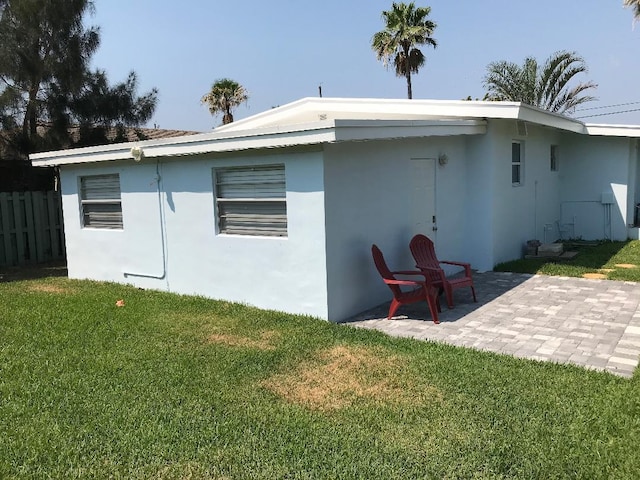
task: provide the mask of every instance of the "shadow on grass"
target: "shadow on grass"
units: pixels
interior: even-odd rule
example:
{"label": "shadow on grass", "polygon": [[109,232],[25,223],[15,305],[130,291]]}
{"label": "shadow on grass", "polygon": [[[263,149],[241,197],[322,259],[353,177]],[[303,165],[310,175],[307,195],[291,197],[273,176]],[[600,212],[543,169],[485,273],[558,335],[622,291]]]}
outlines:
{"label": "shadow on grass", "polygon": [[4,267],[0,268],[0,283],[33,279],[37,279],[53,277],[66,277],[68,273],[66,263],[65,261],[58,261],[41,264],[9,267]]}

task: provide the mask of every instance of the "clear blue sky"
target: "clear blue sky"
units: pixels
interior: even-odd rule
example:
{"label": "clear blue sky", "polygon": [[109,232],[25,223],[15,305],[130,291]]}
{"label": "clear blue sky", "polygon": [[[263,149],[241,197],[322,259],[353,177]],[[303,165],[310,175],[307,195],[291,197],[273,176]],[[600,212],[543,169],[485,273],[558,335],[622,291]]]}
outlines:
{"label": "clear blue sky", "polygon": [[[132,69],[138,74],[141,94],[156,86],[159,91],[159,103],[151,124],[158,124],[161,128],[206,131],[221,123],[220,117],[212,117],[199,100],[217,78],[228,77],[240,82],[250,93],[249,103],[236,109],[236,120],[308,96],[317,96],[320,83],[325,97],[406,98],[406,83],[378,62],[370,46],[371,36],[383,28],[381,12],[391,6],[391,0],[238,0],[234,1],[206,0],[95,0],[95,14],[86,21],[101,28],[101,45],[93,60],[94,66],[106,70],[111,82],[122,81]],[[581,80],[591,80],[599,85],[595,93],[599,100],[586,105],[594,107],[640,101],[640,22],[633,29],[632,12],[622,7],[622,0],[430,0],[416,4],[432,6],[431,17],[437,24],[434,36],[439,45],[435,50],[424,47],[427,63],[413,81],[414,98],[446,99],[481,98],[485,94],[481,83],[488,63],[498,60],[521,61],[529,54],[542,61],[558,49],[576,51],[585,58],[590,70]],[[640,124],[640,111],[630,113],[582,119],[587,122]],[[581,112],[575,116],[622,110],[640,109],[640,102],[633,105]]]}

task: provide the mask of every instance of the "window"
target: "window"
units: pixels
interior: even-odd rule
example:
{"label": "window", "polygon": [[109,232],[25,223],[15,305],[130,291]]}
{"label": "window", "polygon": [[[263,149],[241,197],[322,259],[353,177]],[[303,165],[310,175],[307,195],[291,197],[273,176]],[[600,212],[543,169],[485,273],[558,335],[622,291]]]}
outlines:
{"label": "window", "polygon": [[512,160],[511,164],[512,168],[512,184],[515,186],[522,184],[522,168],[523,164],[522,153],[522,142],[512,141]]}
{"label": "window", "polygon": [[283,237],[287,236],[287,225],[285,171],[284,165],[269,165],[267,166],[239,167],[215,169],[214,174],[218,227],[219,233],[255,236],[270,236]]}
{"label": "window", "polygon": [[558,171],[558,166],[557,149],[557,145],[551,145],[550,148],[550,170],[553,171]]}
{"label": "window", "polygon": [[108,175],[99,175],[80,177],[80,196],[82,219],[84,227],[112,229],[123,229],[123,223],[119,174],[110,174]]}

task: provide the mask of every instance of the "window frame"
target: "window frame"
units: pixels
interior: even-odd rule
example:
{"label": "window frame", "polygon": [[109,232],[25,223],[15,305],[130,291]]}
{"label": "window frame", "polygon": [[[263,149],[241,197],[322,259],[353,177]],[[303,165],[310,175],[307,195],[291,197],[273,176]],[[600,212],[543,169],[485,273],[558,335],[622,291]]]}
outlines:
{"label": "window frame", "polygon": [[[511,159],[511,173],[512,187],[520,186],[524,185],[524,142],[520,140],[512,140]],[[514,152],[515,154],[514,146],[518,144],[518,158],[516,162]],[[514,174],[516,167],[517,169],[517,180]]]}
{"label": "window frame", "polygon": [[[78,178],[79,185],[78,194],[80,206],[80,219],[82,228],[113,230],[123,230],[124,228],[122,209],[121,186],[119,173],[112,173],[108,174],[83,175]],[[102,179],[105,183],[95,185]],[[87,185],[88,181],[94,185]]]}
{"label": "window frame", "polygon": [[264,164],[215,167],[212,172],[214,192],[216,231],[217,235],[234,235],[246,237],[277,238],[288,238],[288,232],[286,174],[285,164]]}
{"label": "window frame", "polygon": [[558,145],[553,144],[551,145],[550,146],[550,171],[555,172],[559,171],[558,152]]}

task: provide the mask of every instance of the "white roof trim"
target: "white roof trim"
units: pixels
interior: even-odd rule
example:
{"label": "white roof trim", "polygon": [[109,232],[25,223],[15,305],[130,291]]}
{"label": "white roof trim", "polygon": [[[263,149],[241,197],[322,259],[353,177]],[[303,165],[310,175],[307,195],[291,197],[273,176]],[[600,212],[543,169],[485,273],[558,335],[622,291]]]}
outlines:
{"label": "white roof trim", "polygon": [[464,118],[465,119],[517,119],[579,133],[586,133],[584,124],[580,121],[517,102],[469,101],[402,99],[355,99],[310,97],[216,128],[216,131],[230,132],[277,125],[290,125],[326,119],[363,119],[374,120],[409,119],[424,120]]}
{"label": "white roof trim", "polygon": [[107,145],[40,153],[29,155],[34,166],[47,166],[119,160],[134,159],[130,149],[134,147],[142,147],[145,158],[192,155],[209,153],[308,145],[346,141],[453,135],[467,135],[482,134],[486,132],[486,120],[411,120],[391,121],[365,120],[329,120],[291,126],[279,126],[237,131],[221,131],[217,129],[210,133],[163,139]]}
{"label": "white roof trim", "polygon": [[586,124],[585,127],[589,135],[600,136],[612,136],[636,138],[640,138],[640,125],[624,125],[602,124]]}
{"label": "white roof trim", "polygon": [[117,160],[134,159],[130,151],[134,146],[143,148],[145,158],[202,154],[205,153],[243,150],[255,148],[271,148],[336,141],[332,122],[324,122],[324,125],[316,124],[313,129],[302,125],[288,130],[286,135],[282,135],[281,129],[275,128],[256,130],[250,135],[245,132],[234,132],[226,133],[214,131],[210,133],[155,140],[106,145],[40,153],[29,155],[34,166],[45,166]]}
{"label": "white roof trim", "polygon": [[640,137],[640,126],[583,124],[581,121],[516,102],[366,99],[306,98],[215,129],[211,132],[203,134],[34,154],[29,156],[35,166],[44,166],[131,159],[131,147],[142,147],[146,158],[202,154],[213,152],[224,152],[348,141],[452,135],[473,135],[486,133],[486,119],[504,119],[519,120],[580,134],[629,137]]}

